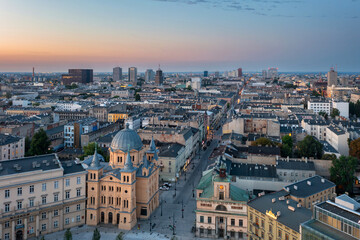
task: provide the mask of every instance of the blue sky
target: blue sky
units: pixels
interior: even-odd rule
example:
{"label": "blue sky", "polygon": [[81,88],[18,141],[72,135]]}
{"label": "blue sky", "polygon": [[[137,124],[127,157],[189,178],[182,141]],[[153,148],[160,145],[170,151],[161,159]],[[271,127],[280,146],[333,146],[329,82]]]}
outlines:
{"label": "blue sky", "polygon": [[160,63],[164,71],[175,71],[230,70],[241,67],[246,71],[260,71],[269,67],[278,67],[280,71],[326,71],[332,66],[337,65],[339,71],[360,71],[360,0],[222,0],[113,0],[97,1],[93,0],[59,1],[34,0],[28,1],[13,0],[0,2],[0,71],[30,71],[33,66],[39,71],[65,71],[69,68],[80,67],[90,67],[97,71],[111,71],[112,67],[119,65],[125,68],[136,66],[142,71],[147,68],[156,68]]}

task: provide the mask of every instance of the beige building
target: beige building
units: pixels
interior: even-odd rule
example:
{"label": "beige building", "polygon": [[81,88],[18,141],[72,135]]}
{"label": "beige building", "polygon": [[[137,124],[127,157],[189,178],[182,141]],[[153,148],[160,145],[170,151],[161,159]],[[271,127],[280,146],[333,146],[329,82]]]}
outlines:
{"label": "beige building", "polygon": [[247,213],[247,204],[249,197],[248,192],[233,185],[231,177],[226,175],[226,166],[222,165],[219,171],[214,169],[205,174],[201,179],[196,190],[196,236],[199,237],[213,238],[232,239],[248,239],[246,234],[248,226]]}
{"label": "beige building", "polygon": [[0,164],[0,238],[10,240],[19,240],[26,239],[66,229],[85,224],[85,190],[86,172],[80,164],[75,164],[75,161],[60,162],[56,154],[47,155],[3,161]]}
{"label": "beige building", "polygon": [[149,218],[151,214],[159,205],[159,178],[158,157],[156,148],[153,139],[148,151],[144,151],[142,142],[138,134],[127,127],[127,128],[117,133],[113,139],[109,149],[110,155],[110,163],[100,163],[96,151],[88,169],[87,192],[87,225],[96,225],[100,223],[108,223],[116,225],[121,229],[131,230],[137,223],[137,219],[141,218],[145,219]]}
{"label": "beige building", "polygon": [[10,160],[24,157],[25,142],[25,138],[24,137],[20,137],[14,136],[7,134],[0,134],[0,161],[6,160]]}

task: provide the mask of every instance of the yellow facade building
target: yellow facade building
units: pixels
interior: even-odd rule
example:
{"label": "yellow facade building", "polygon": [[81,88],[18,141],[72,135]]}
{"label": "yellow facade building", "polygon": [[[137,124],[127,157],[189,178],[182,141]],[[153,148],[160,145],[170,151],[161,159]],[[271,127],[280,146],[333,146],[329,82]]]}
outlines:
{"label": "yellow facade building", "polygon": [[115,122],[119,120],[120,119],[127,119],[129,117],[128,114],[129,113],[120,112],[116,111],[112,111],[108,113],[108,122]]}
{"label": "yellow facade building", "polygon": [[263,195],[253,200],[248,203],[248,239],[251,240],[300,240],[300,225],[304,222],[308,221],[312,216],[311,210],[304,208],[299,204],[293,200],[289,199],[285,199],[286,192],[283,190],[275,193]]}
{"label": "yellow facade building", "polygon": [[138,218],[147,219],[151,214],[159,206],[159,174],[157,150],[152,139],[149,150],[145,151],[141,140],[138,134],[133,130],[126,128],[115,135],[109,148],[110,156],[110,163],[100,163],[96,151],[88,169],[87,194],[88,198],[87,205],[87,225],[96,225],[100,223],[110,223],[115,225],[119,228],[129,230],[135,226]]}

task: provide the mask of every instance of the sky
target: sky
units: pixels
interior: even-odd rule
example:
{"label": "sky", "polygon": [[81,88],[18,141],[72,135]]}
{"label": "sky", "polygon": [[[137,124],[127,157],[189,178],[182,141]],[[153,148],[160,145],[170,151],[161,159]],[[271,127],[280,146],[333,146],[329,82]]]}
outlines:
{"label": "sky", "polygon": [[278,67],[280,72],[289,72],[293,71],[312,72],[328,71],[330,67],[336,66],[339,72],[360,72],[360,0],[101,0],[33,0],[29,1],[17,0],[0,0],[0,72],[31,71],[33,66],[37,72],[65,72],[70,68],[92,68],[95,72],[110,71],[116,66],[121,66],[126,72],[128,67],[135,66],[141,71],[149,68],[156,69],[160,65],[164,72],[219,71],[233,70],[242,67],[244,71],[260,71],[269,67]]}

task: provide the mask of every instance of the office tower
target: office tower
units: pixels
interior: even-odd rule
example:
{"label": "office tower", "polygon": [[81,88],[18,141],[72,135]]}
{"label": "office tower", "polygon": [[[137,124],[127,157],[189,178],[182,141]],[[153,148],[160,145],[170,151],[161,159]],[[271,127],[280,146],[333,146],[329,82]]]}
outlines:
{"label": "office tower", "polygon": [[150,82],[154,80],[154,75],[155,77],[154,71],[151,69],[147,69],[145,73],[145,82]]}
{"label": "office tower", "polygon": [[220,75],[218,70],[217,72],[216,70],[215,74],[215,78],[219,78]]}
{"label": "office tower", "polygon": [[128,76],[129,82],[131,82],[135,85],[137,85],[137,68],[135,67],[130,67],[128,71]]}
{"label": "office tower", "polygon": [[332,68],[331,68],[327,75],[328,81],[328,86],[337,85],[337,72]]}
{"label": "office tower", "polygon": [[267,70],[262,70],[262,78],[265,79],[267,78]]}
{"label": "office tower", "polygon": [[191,80],[191,86],[193,90],[198,90],[198,92],[201,88],[201,78],[199,77],[192,77]]}
{"label": "office tower", "polygon": [[63,74],[62,77],[62,81],[63,85],[69,85],[73,83],[80,83],[85,84],[93,82],[93,70],[91,69],[69,69],[68,72],[68,74]]}
{"label": "office tower", "polygon": [[122,79],[122,68],[120,67],[116,67],[114,68],[113,69],[113,81],[121,81]]}
{"label": "office tower", "polygon": [[268,73],[267,77],[269,78],[273,78],[272,79],[277,77],[278,75],[278,69],[276,68],[270,68],[268,69]]}
{"label": "office tower", "polygon": [[340,80],[342,86],[348,86],[348,78],[346,77],[342,77]]}
{"label": "office tower", "polygon": [[163,81],[164,79],[162,70],[161,70],[159,66],[159,69],[156,71],[155,80],[156,85],[162,85],[163,83]]}
{"label": "office tower", "polygon": [[204,71],[204,72],[203,76],[206,77],[208,77],[208,71]]}
{"label": "office tower", "polygon": [[237,77],[242,77],[242,68],[238,68],[237,71]]}

